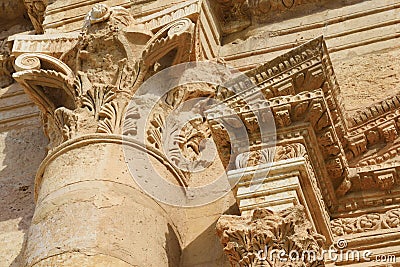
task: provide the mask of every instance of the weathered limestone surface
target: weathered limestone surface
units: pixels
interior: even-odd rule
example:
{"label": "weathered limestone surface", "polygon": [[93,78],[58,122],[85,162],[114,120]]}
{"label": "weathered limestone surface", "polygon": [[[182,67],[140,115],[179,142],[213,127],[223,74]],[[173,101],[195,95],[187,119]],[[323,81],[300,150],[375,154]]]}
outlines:
{"label": "weathered limestone surface", "polygon": [[1,170],[0,189],[1,187],[0,200],[0,206],[1,210],[0,217],[0,244],[1,242],[0,253],[1,257],[0,266],[19,266],[25,236],[29,228],[33,212],[35,207],[33,194],[34,188],[34,177],[40,163],[43,159],[46,153],[45,149],[47,141],[44,135],[38,120],[37,119],[35,125],[15,128],[11,130],[1,132],[0,153]]}
{"label": "weathered limestone surface", "polygon": [[338,60],[334,62],[335,72],[342,89],[342,93],[346,110],[351,114],[381,100],[393,95],[398,95],[400,91],[400,47],[394,47],[394,48],[363,55],[355,55],[342,60]]}
{"label": "weathered limestone surface", "polygon": [[[399,2],[391,0],[383,1],[349,1],[348,5],[340,6],[340,2],[322,1],[321,5],[313,11],[304,7],[292,7],[293,12],[300,12],[296,14],[289,13],[284,20],[278,16],[264,24],[256,23],[250,26],[243,31],[225,36],[224,45],[220,51],[220,55],[228,63],[245,70],[269,60],[296,46],[320,35],[324,35],[343,94],[345,107],[350,111],[354,111],[388,96],[393,95],[398,91],[397,81],[398,77],[397,69],[399,65],[397,52],[399,41],[400,19]],[[364,100],[361,104],[360,97]]]}

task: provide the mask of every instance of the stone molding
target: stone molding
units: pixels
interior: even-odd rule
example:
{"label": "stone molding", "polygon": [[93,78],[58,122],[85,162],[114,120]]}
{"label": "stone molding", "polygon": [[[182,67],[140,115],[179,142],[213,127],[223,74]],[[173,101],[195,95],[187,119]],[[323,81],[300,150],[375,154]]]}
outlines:
{"label": "stone molding", "polygon": [[81,136],[67,141],[58,146],[47,155],[39,167],[35,177],[35,189],[34,194],[36,201],[41,187],[44,172],[49,164],[59,156],[73,149],[78,148],[92,144],[100,143],[119,144],[126,146],[133,147],[146,153],[163,164],[169,169],[176,179],[178,184],[182,185],[184,192],[187,185],[187,178],[184,173],[173,164],[170,161],[167,157],[158,150],[150,146],[147,146],[128,136],[115,135],[111,134],[106,135],[98,133]]}

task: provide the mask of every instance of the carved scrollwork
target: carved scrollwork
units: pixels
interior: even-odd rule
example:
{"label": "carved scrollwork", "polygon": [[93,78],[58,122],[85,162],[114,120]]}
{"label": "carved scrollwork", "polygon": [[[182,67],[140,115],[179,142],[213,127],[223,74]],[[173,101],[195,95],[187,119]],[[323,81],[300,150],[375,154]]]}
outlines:
{"label": "carved scrollwork", "polygon": [[110,8],[104,4],[95,4],[89,13],[86,15],[83,28],[86,29],[90,27],[91,25],[102,22],[106,20],[110,17],[111,13]]}
{"label": "carved scrollwork", "polygon": [[[163,64],[161,59],[168,53],[172,51],[176,50],[173,56],[173,60],[172,65],[189,60],[190,54],[190,50],[182,49],[179,47],[190,47],[193,34],[194,34],[194,23],[189,19],[185,18],[171,23],[163,28],[149,40],[143,51],[142,56],[144,63],[148,68],[152,67],[155,72],[168,66],[161,65]],[[154,64],[158,67],[156,69]]]}
{"label": "carved scrollwork", "polygon": [[340,218],[332,220],[331,223],[333,234],[336,236],[341,236],[366,232],[376,231],[382,229],[394,229],[400,227],[400,209],[397,208],[386,211],[385,213],[371,213],[362,215],[358,217],[352,218]]}
{"label": "carved scrollwork", "polygon": [[79,93],[76,89],[75,84],[75,76],[71,69],[63,62],[53,57],[41,54],[22,54],[15,60],[15,68],[17,72],[13,74],[14,79],[21,83],[25,88],[27,92],[42,111],[53,113],[55,109],[62,106],[71,109],[77,108],[75,100]]}
{"label": "carved scrollwork", "polygon": [[39,70],[41,67],[41,63],[39,58],[35,55],[29,54],[25,54],[25,55],[18,57],[15,61],[15,67],[16,71],[29,70]]}

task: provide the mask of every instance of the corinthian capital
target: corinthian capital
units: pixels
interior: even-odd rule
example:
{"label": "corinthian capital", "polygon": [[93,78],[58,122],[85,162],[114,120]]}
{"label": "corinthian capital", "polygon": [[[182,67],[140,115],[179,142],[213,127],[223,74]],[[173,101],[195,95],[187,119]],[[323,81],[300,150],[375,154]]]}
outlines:
{"label": "corinthian capital", "polygon": [[217,224],[217,233],[224,247],[224,251],[228,258],[232,266],[248,267],[259,266],[324,266],[324,262],[320,260],[320,255],[325,239],[323,236],[313,232],[311,224],[307,219],[303,206],[296,206],[283,211],[275,213],[267,209],[256,209],[252,216],[235,216],[223,215],[219,220]]}
{"label": "corinthian capital", "polygon": [[[136,112],[128,109],[128,102],[141,84],[158,70],[183,61],[188,61],[190,54],[194,25],[190,19],[182,18],[167,25],[155,33],[145,29],[142,25],[137,23],[127,9],[120,7],[110,8],[103,4],[96,4],[83,21],[82,31],[75,44],[58,58],[40,53],[31,53],[27,51],[18,56],[15,62],[16,73],[12,76],[24,86],[25,90],[42,111],[45,130],[50,139],[50,146],[54,147],[69,139],[80,135],[94,133],[125,134],[122,128],[125,112]],[[127,117],[137,117],[137,113],[132,115]],[[134,132],[133,128],[126,131]],[[61,53],[48,53],[54,55]]]}

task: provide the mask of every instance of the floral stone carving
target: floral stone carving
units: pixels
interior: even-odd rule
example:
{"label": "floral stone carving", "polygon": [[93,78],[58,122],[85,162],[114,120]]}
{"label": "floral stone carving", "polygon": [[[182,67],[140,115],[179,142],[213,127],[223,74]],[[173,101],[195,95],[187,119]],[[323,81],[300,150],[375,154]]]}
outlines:
{"label": "floral stone carving", "polygon": [[[28,53],[20,55],[15,62],[16,72],[12,76],[23,85],[27,93],[40,108],[46,132],[50,140],[50,149],[73,137],[91,133],[126,134],[132,135],[137,132],[136,126],[133,121],[137,119],[139,113],[132,108],[128,108],[129,101],[143,81],[153,74],[158,70],[170,66],[164,64],[175,64],[189,60],[189,52],[192,45],[193,25],[190,19],[184,18],[173,22],[164,27],[154,34],[136,22],[127,9],[120,7],[110,8],[103,4],[96,4],[86,16],[82,32],[77,43],[69,50],[63,53],[59,59],[48,55]],[[170,57],[173,52],[173,62],[163,59],[164,55]],[[124,117],[133,122],[126,122],[127,127],[123,130]]]}
{"label": "floral stone carving", "polygon": [[295,206],[279,213],[275,213],[266,209],[256,209],[252,216],[231,216],[225,215],[221,217],[217,223],[217,233],[221,240],[226,255],[227,255],[232,266],[324,266],[323,262],[314,261],[306,259],[303,261],[292,261],[283,262],[275,258],[275,261],[271,261],[270,257],[264,255],[269,255],[274,249],[279,250],[283,250],[288,256],[292,251],[296,251],[301,255],[303,251],[315,251],[318,256],[325,242],[324,237],[312,231],[312,227],[306,216],[303,206]]}

